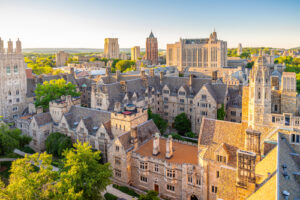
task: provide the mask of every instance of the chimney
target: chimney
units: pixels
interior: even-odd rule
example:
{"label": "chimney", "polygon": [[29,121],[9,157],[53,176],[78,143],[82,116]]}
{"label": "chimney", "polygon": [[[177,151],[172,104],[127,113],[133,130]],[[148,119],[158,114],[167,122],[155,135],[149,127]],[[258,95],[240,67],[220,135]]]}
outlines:
{"label": "chimney", "polygon": [[36,109],[36,113],[38,114],[43,113],[43,107],[42,106],[38,106]]}
{"label": "chimney", "polygon": [[169,159],[173,156],[173,150],[172,141],[172,137],[173,136],[169,135],[167,140],[166,143],[166,158]]}
{"label": "chimney", "polygon": [[258,162],[260,159],[260,152],[261,154],[260,147],[260,141],[261,133],[257,131],[248,129],[246,131],[246,140],[245,142],[246,150],[250,152],[254,152],[256,154],[256,158]]}
{"label": "chimney", "polygon": [[122,80],[124,81],[120,81],[121,88],[125,93],[127,90],[127,85],[126,81]]}
{"label": "chimney", "polygon": [[189,77],[189,87],[191,88],[192,87],[193,79],[193,74],[190,74]]}
{"label": "chimney", "polygon": [[21,54],[22,53],[22,49],[21,42],[18,37],[18,40],[16,42],[16,52],[17,54]]}
{"label": "chimney", "polygon": [[13,53],[13,44],[11,40],[12,39],[9,39],[8,44],[7,53]]}
{"label": "chimney", "polygon": [[154,77],[154,68],[151,68],[149,74],[150,72],[150,76],[153,77]]}
{"label": "chimney", "polygon": [[116,72],[116,81],[118,82],[120,79],[120,71],[118,69]]}
{"label": "chimney", "polygon": [[73,67],[71,67],[70,72],[71,75],[75,76],[75,71]]}
{"label": "chimney", "polygon": [[145,77],[145,72],[146,71],[142,70],[140,72],[141,79],[144,79]]}
{"label": "chimney", "polygon": [[159,136],[160,137],[159,133],[155,133],[155,135],[153,141],[153,155],[156,156],[160,153]]}
{"label": "chimney", "polygon": [[160,72],[160,84],[162,84],[163,78],[164,74],[163,76],[163,72]]}
{"label": "chimney", "polygon": [[134,146],[134,148],[135,150],[138,146],[137,129],[138,128],[131,128],[131,132],[130,130],[131,136],[131,144],[135,145]]}
{"label": "chimney", "polygon": [[212,79],[214,82],[217,81],[218,77],[218,75],[217,71],[212,71]]}

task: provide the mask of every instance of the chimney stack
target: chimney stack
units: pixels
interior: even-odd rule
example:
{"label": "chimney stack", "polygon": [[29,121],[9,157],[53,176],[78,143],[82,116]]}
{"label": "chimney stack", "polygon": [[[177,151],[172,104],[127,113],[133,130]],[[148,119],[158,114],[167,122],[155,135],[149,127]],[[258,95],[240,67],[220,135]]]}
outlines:
{"label": "chimney stack", "polygon": [[164,74],[163,76],[163,72],[160,72],[160,84],[162,84],[163,78]]}
{"label": "chimney stack", "polygon": [[145,77],[145,72],[146,71],[142,70],[140,72],[141,79],[144,79]]}
{"label": "chimney stack", "polygon": [[173,136],[169,135],[167,140],[166,143],[166,158],[169,159],[173,156],[173,150],[172,141],[172,137]]}
{"label": "chimney stack", "polygon": [[191,89],[192,85],[193,79],[193,74],[190,74],[189,77],[189,86]]}
{"label": "chimney stack", "polygon": [[156,156],[160,153],[160,149],[159,142],[160,139],[158,138],[160,137],[159,133],[155,133],[155,135],[153,141],[153,155]]}
{"label": "chimney stack", "polygon": [[43,113],[43,107],[42,106],[38,106],[36,109],[36,113],[38,114]]}
{"label": "chimney stack", "polygon": [[12,39],[9,39],[8,44],[7,53],[13,53],[13,44],[11,40]]}
{"label": "chimney stack", "polygon": [[130,130],[131,136],[131,143],[134,144],[134,149],[137,149],[138,145],[137,130],[137,128],[131,128],[131,132]]}
{"label": "chimney stack", "polygon": [[151,68],[150,71],[150,76],[153,77],[154,77],[154,68]]}

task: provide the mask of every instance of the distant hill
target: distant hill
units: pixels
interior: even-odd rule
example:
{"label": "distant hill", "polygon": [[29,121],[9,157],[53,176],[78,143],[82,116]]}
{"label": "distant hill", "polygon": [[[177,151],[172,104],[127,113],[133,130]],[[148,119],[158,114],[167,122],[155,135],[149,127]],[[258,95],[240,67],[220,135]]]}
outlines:
{"label": "distant hill", "polygon": [[[104,52],[104,49],[100,49],[86,48],[24,48],[21,50],[25,53],[43,53],[50,54],[55,53],[59,51],[64,51],[70,53],[86,53],[97,52],[101,53]],[[129,48],[120,48],[120,52],[123,53],[130,53],[131,51],[131,49]],[[144,52],[145,50],[145,48],[141,48],[141,52]],[[164,51],[164,49],[159,49],[159,51]]]}

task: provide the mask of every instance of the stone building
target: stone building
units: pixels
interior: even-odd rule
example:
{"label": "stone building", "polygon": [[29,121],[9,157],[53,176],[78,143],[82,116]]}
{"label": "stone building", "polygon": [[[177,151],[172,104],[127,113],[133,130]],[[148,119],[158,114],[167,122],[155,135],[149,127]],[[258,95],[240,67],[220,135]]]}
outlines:
{"label": "stone building", "polygon": [[172,66],[177,66],[179,71],[184,71],[186,67],[209,68],[219,68],[227,66],[227,42],[217,39],[217,33],[214,31],[209,38],[195,39],[182,39],[174,44],[167,44],[167,52],[166,59],[167,65]]}
{"label": "stone building", "polygon": [[24,61],[24,57],[22,54],[22,50],[21,41],[18,39],[16,43],[16,49],[13,48],[13,43],[10,39],[8,42],[8,46],[6,50],[4,48],[4,41],[0,39],[0,99],[0,115],[6,120],[11,120],[21,115],[24,110],[26,106],[26,94],[27,90],[26,71],[25,72],[26,65]]}
{"label": "stone building", "polygon": [[67,63],[68,59],[69,54],[63,51],[60,51],[56,53],[56,67],[66,66],[66,61]]}
{"label": "stone building", "polygon": [[[294,76],[290,74],[283,74],[281,81],[280,88],[289,94],[289,100],[292,106],[291,110],[280,115],[290,114],[289,120],[283,117],[281,119],[285,123],[273,119],[272,108],[274,104],[272,99],[270,79],[264,56],[259,56],[251,73],[249,86],[245,86],[242,97],[242,119],[241,123],[216,120],[204,117],[201,122],[197,147],[185,142],[175,141],[170,138],[160,138],[159,133],[143,141],[134,138],[144,138],[136,132],[131,133],[132,140],[126,139],[122,135],[115,139],[110,148],[109,160],[112,164],[114,172],[114,182],[119,184],[130,185],[141,190],[154,190],[159,192],[160,197],[167,199],[238,200],[270,199],[300,199],[300,177],[299,173],[300,165],[300,136],[298,118],[295,117],[294,95],[295,87]],[[278,99],[287,98],[279,95]],[[275,112],[282,113],[281,109]]]}
{"label": "stone building", "polygon": [[104,50],[104,54],[106,58],[111,59],[118,59],[119,57],[119,49],[118,38],[105,38]]}
{"label": "stone building", "polygon": [[152,112],[160,114],[167,121],[171,127],[176,116],[181,113],[186,113],[192,124],[192,131],[198,133],[201,122],[203,116],[217,119],[217,109],[221,107],[223,103],[226,109],[229,98],[227,86],[222,83],[214,82],[208,78],[193,78],[193,76],[185,77],[167,77],[161,72],[159,76],[155,75],[152,68],[148,76],[142,70],[140,75],[135,75],[121,76],[118,71],[115,76],[112,75],[108,72],[106,76],[102,77],[97,84],[92,86],[91,107],[98,109],[112,111],[116,111],[118,108],[130,103],[137,105],[138,107],[151,108]]}
{"label": "stone building", "polygon": [[140,46],[135,46],[131,48],[131,60],[135,61],[139,59],[137,58],[140,58]]}
{"label": "stone building", "polygon": [[150,61],[152,65],[157,65],[158,63],[158,45],[157,38],[155,38],[153,33],[152,30],[149,36],[146,40],[146,55],[145,53],[146,60],[148,60]]}

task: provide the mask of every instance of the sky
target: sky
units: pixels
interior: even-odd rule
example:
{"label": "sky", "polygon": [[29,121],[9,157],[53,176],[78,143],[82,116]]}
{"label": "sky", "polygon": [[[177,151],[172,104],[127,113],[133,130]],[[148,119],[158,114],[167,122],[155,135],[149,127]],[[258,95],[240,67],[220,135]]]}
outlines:
{"label": "sky", "polygon": [[0,37],[6,41],[10,38],[14,41],[19,37],[22,42],[23,48],[104,48],[104,37],[119,37],[119,48],[129,48],[137,45],[144,49],[146,39],[152,30],[158,41],[159,48],[165,49],[167,44],[176,42],[181,38],[207,38],[215,28],[219,39],[227,41],[228,48],[236,48],[239,42],[245,47],[258,47],[262,46],[280,48],[291,48],[300,46],[300,0],[250,0],[246,1],[240,0],[216,0],[210,1],[194,0],[76,0],[0,0]]}

